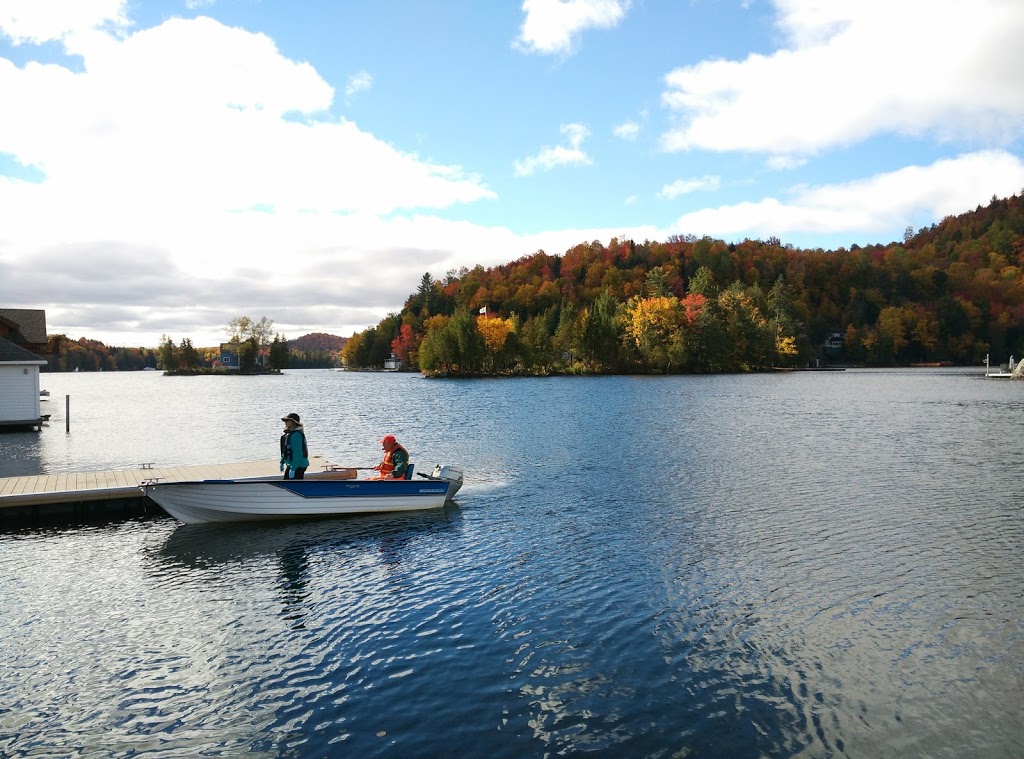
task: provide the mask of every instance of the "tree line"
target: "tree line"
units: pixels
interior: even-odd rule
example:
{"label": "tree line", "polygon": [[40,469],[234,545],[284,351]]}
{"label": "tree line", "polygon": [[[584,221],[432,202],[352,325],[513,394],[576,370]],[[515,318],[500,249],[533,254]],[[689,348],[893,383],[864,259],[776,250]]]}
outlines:
{"label": "tree line", "polygon": [[426,273],[401,310],[351,338],[342,353],[348,367],[380,367],[393,353],[408,370],[451,375],[495,374],[730,372],[802,366],[821,361],[886,366],[943,361],[971,365],[1020,351],[1024,330],[1024,196],[1013,195],[915,232],[908,227],[900,242],[837,250],[797,249],[774,238],[729,243],[708,237],[673,236],[664,242],[622,240],[582,243],[557,256],[540,251],[499,267],[452,270],[440,281]]}
{"label": "tree line", "polygon": [[[221,346],[195,347],[191,338],[183,337],[177,343],[168,335],[162,334],[158,348],[127,348],[107,346],[102,342],[86,338],[72,340],[62,333],[48,336],[47,356],[50,362],[44,371],[68,372],[79,371],[135,371],[147,369],[162,369],[166,371],[184,373],[220,371]],[[225,328],[226,340],[239,360],[239,371],[250,373],[267,369],[278,370],[286,368],[329,368],[341,365],[341,348],[346,338],[315,333],[290,341],[273,331],[273,321],[264,316],[257,320],[241,315],[231,320]]]}
{"label": "tree line", "polygon": [[246,315],[231,319],[225,329],[228,349],[237,359],[237,367],[218,366],[222,353],[219,348],[213,367],[203,367],[199,352],[193,347],[191,339],[183,338],[177,346],[167,334],[162,335],[158,351],[159,367],[170,373],[190,373],[220,371],[236,371],[243,374],[251,374],[272,371],[276,372],[288,367],[288,352],[287,343],[281,335],[274,332],[272,320],[265,316],[255,321]]}
{"label": "tree line", "polygon": [[135,371],[157,367],[158,359],[156,350],[151,348],[111,347],[101,342],[85,338],[73,340],[62,334],[48,335],[46,355],[50,362],[42,371],[61,372],[88,371]]}

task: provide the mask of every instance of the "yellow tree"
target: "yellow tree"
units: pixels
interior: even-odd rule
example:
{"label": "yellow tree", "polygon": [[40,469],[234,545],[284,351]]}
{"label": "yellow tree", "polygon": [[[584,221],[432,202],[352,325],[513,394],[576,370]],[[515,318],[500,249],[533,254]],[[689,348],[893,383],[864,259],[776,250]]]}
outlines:
{"label": "yellow tree", "polygon": [[477,330],[482,337],[488,352],[487,361],[493,370],[496,358],[500,356],[507,343],[509,335],[515,332],[516,323],[514,318],[503,319],[498,317],[484,317],[477,318]]}
{"label": "yellow tree", "polygon": [[781,333],[776,336],[776,353],[784,363],[788,359],[794,357],[798,354],[798,350],[795,337],[787,335],[782,335]]}
{"label": "yellow tree", "polygon": [[776,346],[774,332],[748,293],[743,290],[737,283],[718,294],[717,303],[727,348],[722,354],[726,361],[722,368],[732,371],[740,370],[744,371],[770,366]]}
{"label": "yellow tree", "polygon": [[902,307],[888,306],[881,310],[876,325],[881,350],[877,357],[880,363],[888,363],[902,352],[908,343],[908,315]]}
{"label": "yellow tree", "polygon": [[938,321],[933,314],[922,307],[918,307],[915,313],[915,321],[912,331],[912,337],[926,353],[920,357],[924,360],[937,349],[940,343],[939,326]]}
{"label": "yellow tree", "polygon": [[683,315],[678,305],[678,301],[673,295],[647,298],[636,298],[629,304],[625,329],[627,338],[632,341],[638,350],[642,361],[650,367],[668,371],[682,360],[683,337],[682,328]]}
{"label": "yellow tree", "polygon": [[357,356],[363,341],[363,333],[354,333],[345,345],[342,351],[342,358],[343,362],[346,366],[353,367],[358,365]]}
{"label": "yellow tree", "polygon": [[515,321],[511,318],[485,317],[477,319],[477,328],[484,340],[485,344],[490,352],[497,354],[504,348],[509,335],[515,331]]}

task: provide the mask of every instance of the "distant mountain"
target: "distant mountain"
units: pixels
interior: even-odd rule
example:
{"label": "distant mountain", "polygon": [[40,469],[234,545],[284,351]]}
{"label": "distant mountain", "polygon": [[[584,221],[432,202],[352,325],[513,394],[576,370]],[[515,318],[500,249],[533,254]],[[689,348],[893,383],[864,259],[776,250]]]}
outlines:
{"label": "distant mountain", "polygon": [[323,333],[311,333],[295,339],[287,341],[289,349],[295,351],[300,351],[307,354],[336,352],[342,350],[347,343],[349,338]]}

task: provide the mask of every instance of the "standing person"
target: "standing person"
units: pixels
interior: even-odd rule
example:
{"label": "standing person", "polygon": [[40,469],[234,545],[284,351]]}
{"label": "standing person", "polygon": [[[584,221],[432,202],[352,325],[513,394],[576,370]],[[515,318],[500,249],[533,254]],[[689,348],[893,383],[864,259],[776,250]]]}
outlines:
{"label": "standing person", "polygon": [[280,439],[281,461],[281,469],[284,473],[284,479],[303,479],[305,472],[309,465],[308,450],[306,439],[299,415],[293,412],[281,418],[285,425],[285,429]]}
{"label": "standing person", "polygon": [[398,443],[394,435],[389,434],[382,437],[381,444],[382,448],[385,452],[381,463],[373,468],[381,473],[376,479],[404,479],[409,466],[409,452]]}

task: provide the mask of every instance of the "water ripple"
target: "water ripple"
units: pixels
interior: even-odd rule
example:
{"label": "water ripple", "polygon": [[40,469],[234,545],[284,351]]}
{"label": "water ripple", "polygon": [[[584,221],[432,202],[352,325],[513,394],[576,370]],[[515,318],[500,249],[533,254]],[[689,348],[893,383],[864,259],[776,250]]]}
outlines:
{"label": "water ripple", "polygon": [[[430,438],[443,460],[474,465],[458,506],[427,514],[282,524],[183,526],[164,519],[1,533],[0,620],[8,632],[0,665],[0,756],[236,755],[277,756],[548,756],[584,753],[612,756],[1020,756],[1024,751],[1019,692],[1024,681],[1024,521],[1015,493],[1024,453],[1006,443],[1005,420],[1024,407],[1010,386],[947,373],[850,372],[764,377],[569,379],[452,383],[305,373],[278,386],[318,410],[310,416],[370,437],[391,422],[371,412],[382,382],[397,382],[418,419],[437,419],[434,408],[450,409],[441,434],[417,420],[404,431]],[[227,405],[212,416],[232,425]],[[227,397],[235,411],[255,404]]]}

